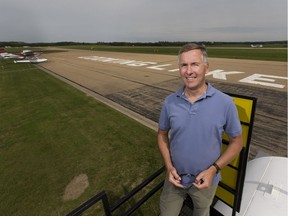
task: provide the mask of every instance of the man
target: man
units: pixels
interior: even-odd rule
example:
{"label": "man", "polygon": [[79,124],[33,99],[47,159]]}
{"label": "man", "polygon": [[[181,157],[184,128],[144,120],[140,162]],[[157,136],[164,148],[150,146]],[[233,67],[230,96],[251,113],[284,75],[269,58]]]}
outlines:
{"label": "man", "polygon": [[[193,216],[207,216],[215,194],[218,183],[221,179],[219,171],[232,161],[238,154],[241,150],[243,145],[241,125],[238,116],[237,110],[232,98],[216,89],[210,84],[205,81],[205,76],[209,68],[207,52],[204,46],[192,43],[184,45],[179,51],[178,58],[180,77],[185,85],[175,93],[168,96],[163,103],[159,120],[158,139],[158,145],[167,170],[167,175],[160,199],[160,208],[162,216],[178,216],[187,193],[191,197],[194,205]],[[229,145],[223,154],[221,154],[222,138],[223,130],[229,137]]]}

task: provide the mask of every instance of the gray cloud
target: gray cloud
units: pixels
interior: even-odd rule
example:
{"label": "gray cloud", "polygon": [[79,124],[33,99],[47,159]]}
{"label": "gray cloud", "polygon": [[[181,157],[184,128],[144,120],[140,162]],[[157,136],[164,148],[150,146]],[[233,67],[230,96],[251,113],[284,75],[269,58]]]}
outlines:
{"label": "gray cloud", "polygon": [[109,0],[87,0],[83,1],[69,0],[50,0],[48,5],[44,0],[1,0],[0,13],[0,41],[50,42],[61,41],[95,42],[102,41],[129,41],[133,42],[162,41],[248,41],[281,40],[287,40],[287,0],[252,0],[233,1],[229,0],[213,0],[199,1],[183,0],[179,1],[171,0]]}

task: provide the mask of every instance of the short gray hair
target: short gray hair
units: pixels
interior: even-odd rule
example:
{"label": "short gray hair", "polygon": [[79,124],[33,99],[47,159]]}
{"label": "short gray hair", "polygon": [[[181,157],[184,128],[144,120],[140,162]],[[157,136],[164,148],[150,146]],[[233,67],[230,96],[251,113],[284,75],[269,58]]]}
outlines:
{"label": "short gray hair", "polygon": [[178,59],[179,61],[179,56],[183,53],[193,50],[200,50],[202,54],[204,62],[207,64],[208,64],[208,55],[206,49],[207,48],[203,45],[198,44],[194,43],[190,43],[183,45],[179,50],[178,55]]}

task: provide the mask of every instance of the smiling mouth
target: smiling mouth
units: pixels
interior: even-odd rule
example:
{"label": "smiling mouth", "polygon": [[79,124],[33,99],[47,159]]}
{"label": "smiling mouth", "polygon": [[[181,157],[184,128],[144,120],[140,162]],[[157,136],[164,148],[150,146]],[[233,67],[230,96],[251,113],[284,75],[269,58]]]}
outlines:
{"label": "smiling mouth", "polygon": [[186,77],[187,80],[192,80],[196,79],[196,77]]}

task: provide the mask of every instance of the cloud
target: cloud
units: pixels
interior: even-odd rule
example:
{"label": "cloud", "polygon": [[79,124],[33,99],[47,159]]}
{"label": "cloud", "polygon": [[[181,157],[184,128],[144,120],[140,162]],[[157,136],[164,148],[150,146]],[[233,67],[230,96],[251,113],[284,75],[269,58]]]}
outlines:
{"label": "cloud", "polygon": [[287,40],[287,0],[277,0],[277,4],[269,0],[244,0],[240,1],[222,0],[211,0],[199,1],[183,0],[179,1],[171,0],[112,0],[108,1],[104,0],[87,0],[83,1],[69,0],[50,0],[48,5],[44,0],[12,0],[1,3],[0,12],[0,41],[7,41],[11,40],[33,42],[75,41],[84,42],[113,41],[165,41],[201,41],[205,40],[216,41],[222,41],[227,40],[231,41],[278,40]]}

